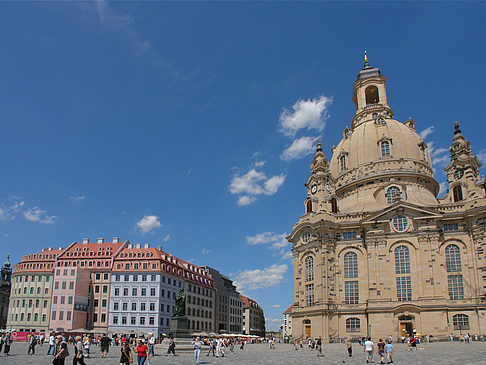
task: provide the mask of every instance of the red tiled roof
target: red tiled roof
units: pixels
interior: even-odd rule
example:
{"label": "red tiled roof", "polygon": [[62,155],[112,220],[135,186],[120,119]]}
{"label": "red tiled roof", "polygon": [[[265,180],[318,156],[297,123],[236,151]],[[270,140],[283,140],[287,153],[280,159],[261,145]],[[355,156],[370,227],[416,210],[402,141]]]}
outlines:
{"label": "red tiled roof", "polygon": [[288,314],[292,313],[292,310],[294,306],[294,304],[292,304],[288,309],[284,311],[284,314]]}

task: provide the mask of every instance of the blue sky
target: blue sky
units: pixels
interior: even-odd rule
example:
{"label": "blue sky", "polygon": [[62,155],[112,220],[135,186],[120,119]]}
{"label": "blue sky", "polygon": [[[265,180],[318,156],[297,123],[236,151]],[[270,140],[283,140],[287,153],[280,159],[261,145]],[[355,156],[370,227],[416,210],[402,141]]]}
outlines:
{"label": "blue sky", "polygon": [[133,243],[163,244],[164,250],[200,265],[211,265],[236,280],[244,293],[258,301],[265,311],[270,329],[280,325],[281,312],[293,302],[292,265],[284,238],[303,211],[304,190],[312,155],[310,145],[321,136],[325,152],[330,159],[330,146],[338,144],[353,115],[352,85],[362,65],[363,50],[367,48],[371,65],[380,67],[389,80],[387,87],[388,101],[398,120],[405,121],[411,115],[432,146],[437,181],[445,182],[443,171],[455,121],[460,121],[464,135],[471,140],[473,151],[486,163],[485,123],[483,114],[486,48],[485,3],[221,3],[103,2],[64,2],[2,3],[0,14],[0,102],[1,140],[0,229],[1,257],[10,252],[14,263],[23,255],[50,246],[65,246],[80,239],[118,236]]}

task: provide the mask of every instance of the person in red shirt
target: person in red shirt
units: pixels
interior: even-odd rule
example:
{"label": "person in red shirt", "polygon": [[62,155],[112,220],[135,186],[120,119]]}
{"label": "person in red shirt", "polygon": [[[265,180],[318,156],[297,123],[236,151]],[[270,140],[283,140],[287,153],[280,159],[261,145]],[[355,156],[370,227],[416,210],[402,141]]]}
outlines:
{"label": "person in red shirt", "polygon": [[147,360],[148,360],[149,356],[149,350],[147,346],[144,343],[142,339],[140,339],[138,343],[138,345],[135,349],[135,350],[137,353],[137,359],[138,365],[144,365]]}

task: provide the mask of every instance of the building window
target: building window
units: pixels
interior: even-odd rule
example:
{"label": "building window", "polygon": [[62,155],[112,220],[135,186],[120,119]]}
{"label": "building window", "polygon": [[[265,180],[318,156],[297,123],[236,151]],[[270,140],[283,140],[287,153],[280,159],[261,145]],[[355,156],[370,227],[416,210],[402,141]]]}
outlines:
{"label": "building window", "polygon": [[124,288],[123,291],[123,296],[128,296],[128,288]]}
{"label": "building window", "polygon": [[356,318],[350,318],[346,319],[346,331],[349,332],[359,332],[360,330],[360,319]]}
{"label": "building window", "polygon": [[456,185],[458,186],[453,187],[452,191],[453,195],[453,202],[455,202],[462,201],[463,199],[462,187],[460,185]]}
{"label": "building window", "polygon": [[114,291],[114,296],[119,296],[120,289],[119,288],[115,288]]}
{"label": "building window", "polygon": [[453,244],[447,246],[445,250],[446,266],[447,272],[457,272],[461,271],[461,263],[460,250],[458,246]]}
{"label": "building window", "polygon": [[345,240],[356,239],[357,237],[357,233],[355,232],[343,232],[342,234],[342,238]]}
{"label": "building window", "polygon": [[305,231],[302,236],[302,240],[304,243],[308,243],[310,241],[311,237],[311,232],[309,231]]}
{"label": "building window", "polygon": [[458,314],[453,316],[453,325],[455,330],[469,330],[469,317],[466,315],[462,314]]}
{"label": "building window", "polygon": [[118,316],[114,316],[112,322],[114,324],[118,324]]}
{"label": "building window", "polygon": [[153,317],[149,317],[149,325],[154,325],[155,323],[155,318]]}
{"label": "building window", "polygon": [[140,317],[139,322],[140,320],[140,325],[145,325],[145,317]]}
{"label": "building window", "polygon": [[400,199],[401,192],[399,188],[394,186],[389,188],[388,187],[386,194],[387,204],[393,204],[399,197]]}
{"label": "building window", "polygon": [[393,224],[393,228],[398,232],[403,232],[407,229],[408,225],[408,221],[407,217],[403,216],[398,216],[394,218],[393,218],[392,222]]}
{"label": "building window", "polygon": [[115,281],[118,282],[120,281],[120,275],[115,275]]}
{"label": "building window", "polygon": [[142,288],[141,291],[141,296],[146,296],[146,288]]}
{"label": "building window", "polygon": [[118,311],[119,307],[119,303],[118,302],[114,302],[113,305],[113,309],[114,311]]}
{"label": "building window", "polygon": [[131,309],[132,311],[136,311],[137,309],[137,304],[138,303],[134,302],[131,304]]}
{"label": "building window", "polygon": [[409,249],[405,246],[400,246],[395,249],[395,258],[396,274],[405,274],[410,273],[410,260]]}
{"label": "building window", "polygon": [[342,171],[346,170],[347,166],[346,160],[346,156],[344,155],[343,155],[339,158],[340,166],[340,170]]}
{"label": "building window", "polygon": [[127,317],[123,317],[125,316],[121,317],[121,323],[122,325],[126,325],[127,323]]}
{"label": "building window", "polygon": [[389,141],[383,141],[380,143],[381,155],[383,157],[387,157],[391,156],[390,149],[390,145]]}
{"label": "building window", "polygon": [[136,325],[136,317],[131,317],[131,325]]}
{"label": "building window", "polygon": [[353,252],[349,252],[344,255],[344,270],[345,278],[357,278],[358,276],[358,265],[357,254]]}
{"label": "building window", "polygon": [[368,86],[365,90],[366,105],[375,104],[377,104],[379,101],[379,95],[378,88],[374,85]]}
{"label": "building window", "polygon": [[155,296],[156,294],[156,289],[155,288],[151,288],[150,291],[150,296]]}
{"label": "building window", "polygon": [[458,229],[458,225],[457,223],[453,223],[451,224],[444,224],[443,226],[443,230],[444,232],[457,231]]}
{"label": "building window", "polygon": [[312,202],[313,201],[309,200],[306,203],[306,213],[311,213],[312,211]]}
{"label": "building window", "polygon": [[410,276],[406,276],[402,277],[397,277],[396,279],[397,291],[397,297],[399,301],[411,301],[412,299],[411,280]]}
{"label": "building window", "polygon": [[307,284],[305,287],[305,294],[306,304],[307,306],[311,306],[314,305],[314,284]]}
{"label": "building window", "polygon": [[107,285],[103,285],[102,289],[102,293],[107,293],[108,291],[108,286]]}
{"label": "building window", "polygon": [[132,288],[132,296],[137,296],[137,288]]}
{"label": "building window", "polygon": [[337,213],[338,211],[337,204],[337,200],[334,198],[333,197],[330,201],[331,205],[331,212],[333,213]]}
{"label": "building window", "polygon": [[312,256],[308,256],[305,260],[305,274],[306,281],[310,281],[314,280],[314,260]]}
{"label": "building window", "polygon": [[122,303],[122,309],[123,311],[127,311],[128,309],[128,303],[124,302],[126,303]]}
{"label": "building window", "polygon": [[69,321],[71,320],[72,313],[71,311],[67,311],[66,314],[66,320]]}
{"label": "building window", "polygon": [[348,304],[358,304],[359,300],[359,290],[358,281],[346,281],[345,284],[345,303]]}
{"label": "building window", "polygon": [[463,280],[462,275],[448,275],[448,286],[449,296],[451,300],[457,300],[464,299],[464,293]]}

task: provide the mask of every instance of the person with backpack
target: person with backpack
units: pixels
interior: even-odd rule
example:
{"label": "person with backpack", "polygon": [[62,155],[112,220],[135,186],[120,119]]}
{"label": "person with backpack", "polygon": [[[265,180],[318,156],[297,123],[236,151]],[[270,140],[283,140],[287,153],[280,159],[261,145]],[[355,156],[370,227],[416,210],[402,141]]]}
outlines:
{"label": "person with backpack", "polygon": [[75,336],[73,344],[74,344],[74,348],[75,354],[73,360],[73,365],[77,365],[78,364],[82,365],[86,365],[84,361],[85,356],[84,349],[81,336]]}
{"label": "person with backpack", "polygon": [[57,341],[55,347],[53,365],[65,365],[65,360],[69,355],[68,347],[66,342],[65,342],[63,337],[60,335],[57,336]]}
{"label": "person with backpack", "polygon": [[377,352],[380,359],[380,364],[382,364],[384,363],[385,355],[385,344],[382,339],[379,339],[379,341],[377,344]]}
{"label": "person with backpack", "polygon": [[35,353],[35,347],[37,344],[37,340],[34,334],[31,334],[29,340],[28,355],[34,355]]}

